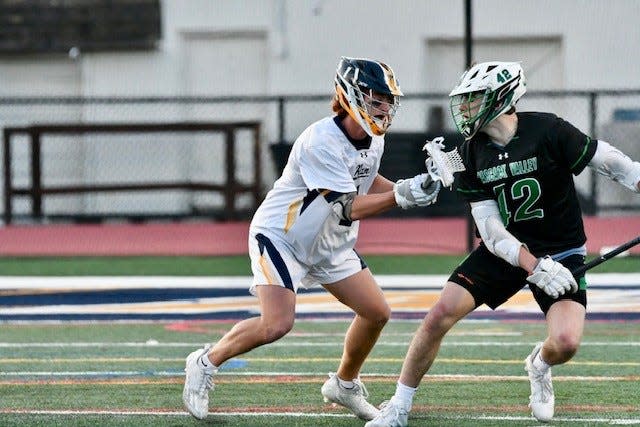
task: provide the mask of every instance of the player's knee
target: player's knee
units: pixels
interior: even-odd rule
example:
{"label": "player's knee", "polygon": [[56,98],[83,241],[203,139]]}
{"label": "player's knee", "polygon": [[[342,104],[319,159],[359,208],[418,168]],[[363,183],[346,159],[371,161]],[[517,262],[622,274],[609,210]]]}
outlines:
{"label": "player's knee", "polygon": [[263,343],[266,344],[270,343],[279,339],[286,335],[292,328],[294,323],[294,318],[279,318],[263,324],[262,333]]}
{"label": "player's knee", "polygon": [[366,321],[368,323],[373,325],[377,325],[381,328],[384,327],[389,320],[391,315],[391,310],[387,303],[372,305],[365,308],[361,308],[356,311],[359,317]]}
{"label": "player's knee", "polygon": [[440,301],[430,309],[426,318],[422,325],[423,328],[431,335],[443,335],[457,322],[458,318],[455,311],[452,306],[441,301]]}
{"label": "player's knee", "polygon": [[385,304],[384,306],[378,307],[367,314],[368,319],[372,322],[382,327],[389,321],[391,314],[391,310],[389,306]]}
{"label": "player's knee", "polygon": [[558,335],[555,339],[556,349],[560,353],[565,357],[571,357],[576,354],[580,344],[580,338],[574,334],[568,333],[563,333]]}
{"label": "player's knee", "polygon": [[455,317],[455,307],[440,300],[432,308],[429,312],[430,324],[437,326],[442,326],[451,323]]}

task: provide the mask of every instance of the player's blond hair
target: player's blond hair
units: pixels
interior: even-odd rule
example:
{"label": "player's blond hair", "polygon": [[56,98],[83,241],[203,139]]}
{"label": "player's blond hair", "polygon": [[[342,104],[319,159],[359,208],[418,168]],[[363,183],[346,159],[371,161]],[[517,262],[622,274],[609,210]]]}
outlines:
{"label": "player's blond hair", "polygon": [[341,104],[339,100],[337,95],[333,97],[331,105],[332,111],[337,115],[341,117],[347,115],[348,113]]}

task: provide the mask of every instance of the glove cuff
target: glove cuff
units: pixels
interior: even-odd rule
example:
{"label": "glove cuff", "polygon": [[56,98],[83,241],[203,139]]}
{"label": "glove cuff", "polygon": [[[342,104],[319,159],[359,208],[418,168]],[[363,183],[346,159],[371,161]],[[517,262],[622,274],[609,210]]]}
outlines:
{"label": "glove cuff", "polygon": [[401,179],[394,183],[393,188],[394,198],[397,206],[405,210],[411,207],[408,200],[404,197],[398,192],[398,185],[403,181],[405,180]]}
{"label": "glove cuff", "polygon": [[546,255],[546,256],[538,258],[538,262],[535,267],[533,271],[535,274],[535,272],[544,271],[549,271],[553,268],[554,263],[553,259],[548,255]]}

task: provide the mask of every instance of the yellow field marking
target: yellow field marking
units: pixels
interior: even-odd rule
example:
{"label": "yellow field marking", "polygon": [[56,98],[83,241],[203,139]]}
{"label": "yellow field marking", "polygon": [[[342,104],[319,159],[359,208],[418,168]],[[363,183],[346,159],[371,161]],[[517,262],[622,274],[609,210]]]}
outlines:
{"label": "yellow field marking", "polygon": [[[168,363],[184,362],[184,358],[131,357],[121,357],[117,358],[101,357],[89,358],[0,358],[0,363],[13,363],[17,364],[26,363],[131,363],[143,362]],[[297,363],[338,362],[342,359],[338,357],[290,357],[286,358],[274,357],[245,357],[234,360],[241,360],[249,362],[278,363],[276,362]],[[522,364],[524,360],[516,359],[503,360],[493,359],[437,358],[437,363],[464,364],[505,365]],[[566,365],[587,366],[640,366],[640,362],[616,362],[594,361],[569,361]],[[374,363],[402,363],[405,358],[391,357],[372,357],[367,359],[367,362]]]}
{"label": "yellow field marking", "polygon": [[[106,312],[114,313],[127,312],[149,313],[170,311],[183,312],[192,310],[205,311],[254,310],[259,309],[258,301],[252,296],[240,296],[231,298],[224,297],[215,299],[199,298],[198,302],[190,301],[186,302],[168,301],[123,304],[100,304],[92,306],[93,313]],[[424,311],[430,309],[440,297],[440,290],[419,290],[384,290],[385,296],[392,310],[397,311],[405,310],[416,311]],[[329,294],[324,293],[298,294],[297,303],[300,308],[309,305],[321,304],[327,310],[331,311],[335,310],[344,311],[344,306]],[[536,308],[535,301],[530,293],[517,293],[501,307],[511,310],[522,310],[528,308]]]}

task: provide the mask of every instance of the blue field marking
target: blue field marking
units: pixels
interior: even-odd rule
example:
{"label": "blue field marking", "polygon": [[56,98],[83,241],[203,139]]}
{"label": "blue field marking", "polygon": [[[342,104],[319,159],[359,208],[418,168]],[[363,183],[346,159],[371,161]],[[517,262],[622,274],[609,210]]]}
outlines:
{"label": "blue field marking", "polygon": [[[163,301],[198,300],[208,298],[243,297],[248,296],[248,290],[244,288],[215,289],[179,287],[181,288],[161,288],[149,289],[127,288],[107,290],[67,290],[42,292],[42,290],[24,290],[17,294],[13,291],[0,290],[0,306],[75,305],[110,304],[125,302],[130,303],[159,302]],[[623,286],[619,285],[601,285],[596,288],[599,290],[613,290],[640,291],[640,284]],[[298,294],[325,293],[324,289],[320,288],[313,289],[299,289]],[[411,287],[412,290],[424,290],[437,291],[441,290],[442,286],[422,286],[420,287]],[[406,287],[393,286],[384,288],[385,291],[406,291]]]}
{"label": "blue field marking", "polygon": [[77,305],[110,304],[126,302],[133,303],[185,300],[198,300],[204,298],[215,298],[247,296],[247,290],[235,288],[225,289],[185,288],[134,289],[125,288],[123,289],[101,290],[92,291],[88,290],[69,290],[43,293],[37,290],[30,294],[25,291],[18,295],[4,295],[0,290],[0,306],[23,306],[46,305]]}
{"label": "blue field marking", "polygon": [[[0,322],[61,321],[115,321],[236,320],[258,315],[257,299],[247,292],[251,277],[177,277],[173,276],[143,277],[0,277]],[[586,316],[590,320],[615,321],[640,321],[640,273],[615,274],[589,274],[589,305]],[[380,275],[375,277],[387,295],[394,319],[422,319],[435,300],[447,276],[441,275]],[[317,287],[310,290],[300,289],[295,316],[300,319],[332,318],[347,319],[354,317],[350,310],[333,299],[325,289]],[[493,312],[482,306],[470,315],[469,319],[522,320],[544,320],[528,289],[520,292],[519,302],[512,304],[508,303]]]}
{"label": "blue field marking", "polygon": [[227,361],[219,367],[220,371],[223,371],[237,369],[242,369],[248,367],[249,363],[246,359],[235,359],[235,358]]}

